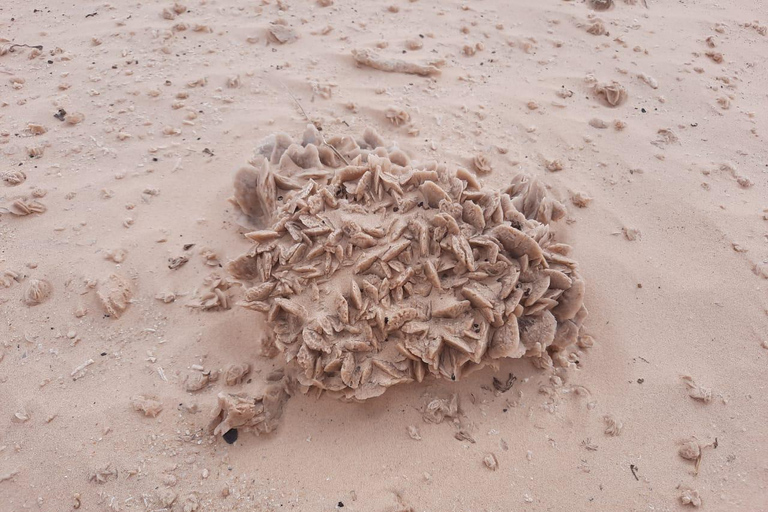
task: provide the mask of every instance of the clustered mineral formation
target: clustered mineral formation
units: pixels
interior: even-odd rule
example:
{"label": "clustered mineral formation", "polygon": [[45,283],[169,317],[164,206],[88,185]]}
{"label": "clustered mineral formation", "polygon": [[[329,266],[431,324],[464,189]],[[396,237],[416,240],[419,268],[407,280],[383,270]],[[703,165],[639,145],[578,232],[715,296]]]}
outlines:
{"label": "clustered mineral formation", "polygon": [[357,401],[379,396],[391,385],[423,380],[428,374],[456,381],[471,370],[504,358],[532,357],[539,366],[568,365],[568,347],[577,341],[587,312],[583,304],[585,286],[568,246],[555,241],[549,224],[565,216],[564,206],[549,195],[541,182],[519,173],[502,190],[485,188],[472,172],[431,161],[418,162],[368,128],[360,138],[336,136],[327,139],[311,124],[300,142],[281,132],[263,140],[250,164],[236,173],[234,202],[256,229],[244,235],[254,243],[250,251],[227,264],[232,276],[248,285],[241,306],[264,313],[271,332],[268,342],[296,368],[303,389],[317,388]]}

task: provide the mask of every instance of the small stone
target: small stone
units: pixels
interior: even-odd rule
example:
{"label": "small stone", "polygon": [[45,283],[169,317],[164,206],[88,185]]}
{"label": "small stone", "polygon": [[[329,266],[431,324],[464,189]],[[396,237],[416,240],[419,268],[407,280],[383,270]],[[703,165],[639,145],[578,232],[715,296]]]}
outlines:
{"label": "small stone", "polygon": [[233,444],[238,438],[238,430],[236,429],[231,429],[224,433],[223,435],[223,439],[229,444]]}
{"label": "small stone", "polygon": [[622,230],[625,238],[629,241],[634,241],[640,239],[641,233],[639,229],[627,227],[624,227]]}
{"label": "small stone", "polygon": [[700,496],[698,490],[692,489],[684,489],[680,496],[680,500],[683,505],[688,505],[695,508],[702,506],[702,501]]}
{"label": "small stone", "polygon": [[558,159],[554,159],[546,162],[546,169],[550,172],[556,172],[561,171],[564,169],[564,165],[562,161]]}
{"label": "small stone", "polygon": [[498,468],[498,462],[494,454],[490,453],[489,453],[487,454],[486,454],[483,460],[484,465],[489,469],[495,472]]}

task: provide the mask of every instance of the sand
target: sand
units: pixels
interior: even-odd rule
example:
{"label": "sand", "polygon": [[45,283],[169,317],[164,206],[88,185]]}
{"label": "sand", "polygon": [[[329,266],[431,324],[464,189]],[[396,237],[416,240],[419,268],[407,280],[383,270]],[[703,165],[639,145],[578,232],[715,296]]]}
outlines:
{"label": "sand", "polygon": [[[768,400],[764,370],[768,356],[768,166],[765,94],[768,15],[758,2],[614,2],[608,10],[592,10],[605,2],[430,2],[196,1],[184,2],[42,4],[16,3],[0,10],[0,133],[0,510],[331,511],[685,510],[760,511],[768,504]],[[595,340],[566,371],[553,375],[523,359],[485,368],[457,382],[425,378],[360,404],[297,392],[285,403],[277,428],[259,436],[243,431],[232,445],[207,430],[222,393],[265,396],[284,360],[264,356],[257,340],[267,329],[259,315],[234,305],[243,293],[223,267],[250,247],[230,198],[234,172],[249,161],[259,140],[279,130],[300,138],[309,117],[327,137],[359,134],[368,125],[409,154],[475,170],[486,186],[501,190],[521,171],[541,180],[568,209],[568,217],[552,225],[558,239],[570,245],[587,287],[585,331]],[[248,364],[249,374],[228,380],[230,366]]]}

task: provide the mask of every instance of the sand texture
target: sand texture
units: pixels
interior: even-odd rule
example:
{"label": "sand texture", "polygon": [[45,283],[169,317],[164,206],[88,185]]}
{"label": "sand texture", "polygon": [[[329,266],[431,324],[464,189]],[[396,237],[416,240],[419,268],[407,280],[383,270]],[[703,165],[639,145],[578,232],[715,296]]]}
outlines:
{"label": "sand texture", "polygon": [[763,511],[768,509],[768,123],[768,12],[759,1],[561,0],[523,1],[169,0],[85,2],[4,2],[0,7],[0,512],[414,511]]}

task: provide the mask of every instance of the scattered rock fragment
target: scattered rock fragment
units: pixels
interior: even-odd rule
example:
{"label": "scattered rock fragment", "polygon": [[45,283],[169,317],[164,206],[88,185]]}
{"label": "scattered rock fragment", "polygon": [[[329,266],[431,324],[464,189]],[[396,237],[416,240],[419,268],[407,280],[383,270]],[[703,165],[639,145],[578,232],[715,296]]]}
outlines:
{"label": "scattered rock fragment", "polygon": [[208,247],[203,247],[200,249],[200,253],[206,265],[214,267],[218,267],[221,266],[218,256],[215,250]]}
{"label": "scattered rock fragment", "polygon": [[626,89],[619,83],[615,81],[611,81],[613,82],[602,84],[599,83],[594,86],[594,94],[603,101],[605,105],[612,107],[618,107],[626,101],[628,95]]}
{"label": "scattered rock fragment", "polygon": [[29,133],[33,135],[41,135],[46,133],[47,129],[43,126],[39,124],[33,123],[28,123],[26,130]]}
{"label": "scattered rock fragment", "polygon": [[611,415],[607,415],[603,418],[606,427],[604,431],[606,435],[614,437],[619,436],[623,428],[623,424]]}
{"label": "scattered rock fragment", "polygon": [[232,88],[235,89],[240,87],[241,83],[240,76],[238,75],[233,75],[235,76],[228,77],[227,80],[226,84],[228,88]]}
{"label": "scattered rock fragment", "polygon": [[713,51],[709,51],[704,54],[708,57],[714,62],[720,64],[718,63],[722,63],[724,59],[722,53]]}
{"label": "scattered rock fragment", "polygon": [[658,147],[679,143],[679,138],[676,133],[672,130],[667,128],[657,130],[658,136],[656,140],[651,143]]}
{"label": "scattered rock fragment", "polygon": [[692,377],[686,375],[681,378],[686,384],[688,388],[690,397],[696,400],[701,401],[705,403],[709,403],[712,398],[712,391],[710,388],[706,388],[696,383]]}
{"label": "scattered rock fragment", "polygon": [[160,489],[157,496],[159,505],[164,509],[169,510],[172,508],[178,497],[176,493],[170,489]]}
{"label": "scattered rock fragment", "polygon": [[639,229],[627,227],[623,227],[622,232],[626,240],[631,241],[636,241],[641,237],[641,233]]}
{"label": "scattered rock fragment", "polygon": [[651,76],[648,75],[644,73],[640,73],[636,76],[653,89],[658,89],[659,86],[657,80]]}
{"label": "scattered rock fragment", "polygon": [[145,416],[155,418],[163,409],[163,405],[159,398],[153,395],[136,395],[131,400],[131,405],[135,411],[143,413]]}
{"label": "scattered rock fragment", "polygon": [[597,11],[605,11],[613,8],[614,4],[614,0],[588,0],[589,7]]}
{"label": "scattered rock fragment", "polygon": [[484,456],[483,460],[484,466],[492,471],[496,471],[498,468],[498,461],[496,457],[493,453],[489,453]]}
{"label": "scattered rock fragment", "polygon": [[187,495],[181,505],[181,512],[198,512],[200,509],[200,499],[197,494],[194,492]]}
{"label": "scattered rock fragment", "polygon": [[391,72],[429,76],[439,75],[442,71],[438,68],[446,62],[442,59],[435,59],[422,63],[417,63],[396,59],[383,57],[368,49],[356,49],[351,51],[355,60],[360,65],[387,72]]}
{"label": "scattered rock fragment", "polygon": [[759,21],[754,21],[750,23],[749,22],[744,24],[744,28],[751,28],[755,30],[759,34],[763,36],[768,35],[768,25],[761,25]]}
{"label": "scattered rock fragment", "polygon": [[717,102],[720,107],[724,110],[726,110],[730,109],[731,105],[731,99],[726,96],[722,96],[717,98]]}
{"label": "scattered rock fragment", "polygon": [[547,171],[552,172],[557,172],[562,171],[565,167],[563,161],[559,159],[554,159],[546,161],[546,167]]}
{"label": "scattered rock fragment", "polygon": [[8,288],[16,283],[20,283],[26,276],[19,272],[9,269],[5,269],[0,275],[0,287]]}
{"label": "scattered rock fragment", "polygon": [[73,126],[79,124],[85,120],[85,114],[78,112],[74,112],[66,115],[66,123]]}
{"label": "scattered rock fragment", "polygon": [[752,187],[754,183],[748,178],[744,176],[739,174],[735,167],[729,163],[724,163],[719,166],[719,171],[728,174],[735,179],[738,184],[741,188],[747,189]]}
{"label": "scattered rock fragment", "polygon": [[26,179],[26,175],[23,171],[19,170],[10,170],[12,171],[7,171],[0,174],[0,178],[6,185],[11,186],[16,186],[22,184]]}
{"label": "scattered rock fragment", "polygon": [[683,458],[687,460],[694,461],[698,461],[701,456],[701,447],[696,439],[691,439],[691,440],[684,442],[680,447],[678,451],[679,455]]}
{"label": "scattered rock fragment", "polygon": [[571,202],[579,208],[585,208],[592,202],[593,198],[584,192],[576,191],[571,192]]}
{"label": "scattered rock fragment", "polygon": [[597,19],[592,22],[585,30],[590,34],[598,36],[605,35],[607,32],[604,24],[602,20]]}
{"label": "scattered rock fragment", "polygon": [[17,423],[24,423],[28,421],[29,421],[30,417],[28,413],[24,410],[22,409],[21,411],[17,411],[13,416],[12,420]]}
{"label": "scattered rock fragment", "polygon": [[385,112],[385,116],[393,125],[398,126],[404,125],[410,121],[410,114],[405,110],[401,108],[394,106],[389,106]]}
{"label": "scattered rock fragment", "polygon": [[39,145],[41,146],[31,146],[27,147],[27,155],[31,158],[35,158],[43,156],[43,153],[45,153],[45,146]]}
{"label": "scattered rock fragment", "polygon": [[161,292],[157,294],[156,294],[155,298],[167,304],[170,303],[174,302],[176,299],[176,294],[172,292]]}
{"label": "scattered rock fragment", "polygon": [[412,425],[407,427],[407,432],[410,438],[416,440],[422,440],[422,438],[419,431],[417,427]]}
{"label": "scattered rock fragment", "polygon": [[111,462],[105,466],[101,468],[95,470],[88,474],[88,482],[93,482],[99,484],[103,484],[112,479],[116,480],[118,477],[118,471],[112,467]]}
{"label": "scattered rock fragment", "polygon": [[111,318],[119,318],[125,311],[128,307],[133,296],[133,289],[130,281],[121,275],[115,274],[111,274],[108,278],[107,282],[101,285],[97,294],[104,309]]}
{"label": "scattered rock fragment", "polygon": [[119,264],[124,262],[127,256],[127,251],[121,248],[117,248],[106,252],[105,255],[105,259],[112,261]]}
{"label": "scattered rock fragment", "polygon": [[291,394],[288,377],[281,377],[280,379],[270,382],[262,393],[256,395],[219,393],[217,407],[213,410],[209,430],[215,435],[222,435],[232,429],[246,428],[259,434],[272,432],[278,427],[284,406]]}
{"label": "scattered rock fragment", "polygon": [[10,213],[16,216],[25,216],[35,214],[40,214],[46,212],[47,210],[46,206],[42,203],[34,199],[24,198],[20,198],[13,201],[9,207],[0,208],[0,213],[5,212]]}
{"label": "scattered rock fragment", "polygon": [[688,505],[696,508],[702,506],[702,500],[698,491],[694,489],[690,488],[681,489],[681,493],[679,498],[682,505]]}
{"label": "scattered rock fragment", "polygon": [[454,438],[459,441],[467,441],[475,445],[476,441],[467,429],[463,428],[459,428],[454,434]]}
{"label": "scattered rock fragment", "polygon": [[493,170],[492,164],[489,158],[484,154],[480,153],[475,155],[472,162],[474,167],[478,174],[488,174]]}
{"label": "scattered rock fragment", "polygon": [[0,483],[12,480],[15,476],[19,474],[19,470],[17,469],[9,472],[1,473],[0,474]]}
{"label": "scattered rock fragment", "polygon": [[225,383],[229,386],[233,386],[241,384],[244,379],[251,371],[251,366],[247,363],[242,363],[238,364],[232,364],[228,366],[224,374]]}
{"label": "scattered rock fragment", "polygon": [[172,270],[176,270],[184,265],[189,261],[189,256],[182,255],[177,257],[169,258],[168,263],[168,268]]}
{"label": "scattered rock fragment", "polygon": [[87,369],[90,366],[95,363],[93,359],[88,359],[83,363],[78,366],[72,371],[70,375],[74,381],[78,380],[86,375]]}
{"label": "scattered rock fragment", "polygon": [[428,402],[424,408],[422,416],[425,422],[439,424],[446,418],[453,419],[457,418],[458,414],[458,394],[453,394],[447,398],[434,398]]}
{"label": "scattered rock fragment", "polygon": [[29,306],[35,306],[43,303],[50,297],[53,291],[53,286],[49,281],[42,279],[30,279],[23,296],[24,303]]}
{"label": "scattered rock fragment", "polygon": [[280,44],[286,44],[295,42],[298,38],[298,34],[294,29],[284,25],[278,24],[271,24],[267,32],[269,41]]}
{"label": "scattered rock fragment", "polygon": [[199,309],[206,311],[217,309],[225,310],[230,308],[231,302],[229,297],[226,292],[230,288],[235,284],[231,279],[222,277],[217,273],[212,273],[204,279],[202,290],[199,290],[197,295],[187,306],[191,308]]}
{"label": "scattered rock fragment", "polygon": [[196,371],[191,373],[186,377],[184,385],[184,389],[189,392],[194,392],[199,391],[203,389],[208,386],[209,380],[209,376],[199,371]]}

